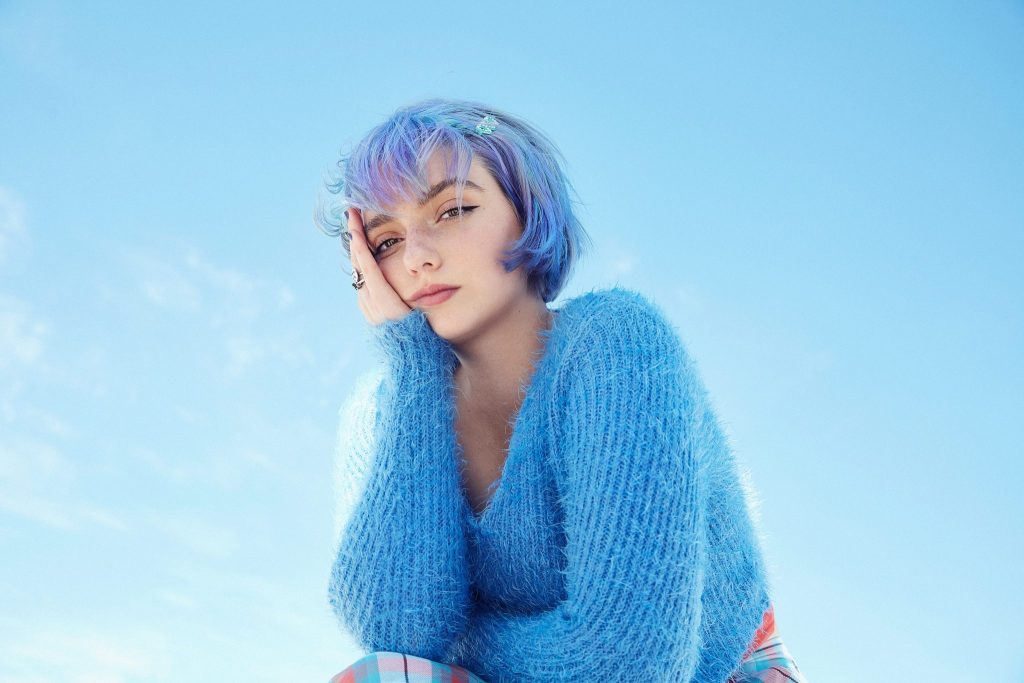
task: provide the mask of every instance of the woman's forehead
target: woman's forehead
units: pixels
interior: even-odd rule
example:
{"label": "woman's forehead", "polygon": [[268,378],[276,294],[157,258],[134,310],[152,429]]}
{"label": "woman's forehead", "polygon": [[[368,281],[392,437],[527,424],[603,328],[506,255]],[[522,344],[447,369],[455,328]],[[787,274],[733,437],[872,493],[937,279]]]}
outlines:
{"label": "woman's forehead", "polygon": [[[438,183],[456,176],[455,164],[448,151],[442,149],[435,152],[428,160],[425,167],[427,184],[428,188],[432,188]],[[473,153],[470,158],[470,163],[466,179],[473,179],[479,186],[487,182],[487,170],[477,155]],[[449,162],[453,168],[449,170]]]}
{"label": "woman's forehead", "polygon": [[[454,172],[450,172],[443,158],[436,153],[428,162],[425,169],[426,173],[427,188],[425,192],[417,190],[409,191],[408,195],[415,196],[415,200],[401,200],[385,207],[384,213],[392,214],[415,211],[427,205],[440,194],[451,189],[457,190],[457,177]],[[474,156],[471,163],[464,185],[464,190],[483,192],[487,192],[487,187],[492,181],[490,175],[485,166]],[[366,209],[367,214],[373,213],[371,209]]]}

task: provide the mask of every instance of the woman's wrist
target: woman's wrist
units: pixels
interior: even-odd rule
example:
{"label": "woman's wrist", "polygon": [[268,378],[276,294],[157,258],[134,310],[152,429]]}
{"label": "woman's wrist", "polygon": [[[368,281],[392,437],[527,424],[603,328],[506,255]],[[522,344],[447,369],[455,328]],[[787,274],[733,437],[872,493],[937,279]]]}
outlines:
{"label": "woman's wrist", "polygon": [[400,319],[388,319],[371,327],[370,335],[377,349],[389,365],[396,368],[425,369],[434,368],[448,359],[451,349],[449,343],[434,332],[429,323],[424,312],[420,309],[413,309]]}

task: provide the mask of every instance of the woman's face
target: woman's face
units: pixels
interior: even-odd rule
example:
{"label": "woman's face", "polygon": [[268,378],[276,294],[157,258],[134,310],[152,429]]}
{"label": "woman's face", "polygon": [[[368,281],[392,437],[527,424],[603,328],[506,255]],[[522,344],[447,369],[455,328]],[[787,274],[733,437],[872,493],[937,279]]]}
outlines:
{"label": "woman's face", "polygon": [[[414,201],[390,208],[387,214],[363,213],[368,244],[385,278],[396,292],[410,307],[422,309],[438,335],[456,344],[469,341],[487,325],[530,296],[524,267],[507,273],[501,264],[502,254],[522,233],[522,226],[513,208],[488,170],[474,156],[463,191],[463,208],[460,216],[456,202],[454,182],[449,184],[421,204]],[[425,286],[436,284],[458,287],[454,293],[442,302],[433,304],[412,300],[415,293]],[[443,152],[437,152],[427,163],[428,186],[435,190],[446,182]]]}

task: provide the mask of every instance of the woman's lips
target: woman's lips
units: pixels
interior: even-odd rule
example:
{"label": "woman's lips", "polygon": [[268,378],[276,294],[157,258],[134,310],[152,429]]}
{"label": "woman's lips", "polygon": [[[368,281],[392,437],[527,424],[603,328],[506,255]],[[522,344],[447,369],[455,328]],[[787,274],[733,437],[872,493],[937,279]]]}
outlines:
{"label": "woman's lips", "polygon": [[415,301],[417,306],[429,306],[439,304],[445,301],[449,298],[456,292],[458,288],[452,288],[440,291],[433,294],[421,297]]}

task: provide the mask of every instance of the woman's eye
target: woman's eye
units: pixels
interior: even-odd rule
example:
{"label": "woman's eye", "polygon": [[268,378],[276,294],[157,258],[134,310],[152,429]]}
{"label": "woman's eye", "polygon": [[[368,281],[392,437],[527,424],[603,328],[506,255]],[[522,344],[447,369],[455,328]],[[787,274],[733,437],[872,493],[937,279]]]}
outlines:
{"label": "woman's eye", "polygon": [[[461,210],[457,206],[442,212],[441,216],[443,220],[451,220],[471,212],[478,206],[463,206]],[[389,238],[382,241],[372,252],[375,257],[379,256],[390,250],[392,243],[399,241],[395,238]]]}
{"label": "woman's eye", "polygon": [[[373,254],[375,257],[380,255],[386,251],[390,246],[389,243],[398,241],[394,238],[388,238],[380,243],[374,250]],[[385,245],[389,245],[387,248]]]}
{"label": "woman's eye", "polygon": [[[443,212],[440,216],[445,217],[452,213],[451,218],[465,214],[469,213],[474,210],[477,206],[463,206],[461,212],[459,211],[459,207],[456,206]],[[451,212],[460,212],[454,214]]]}

